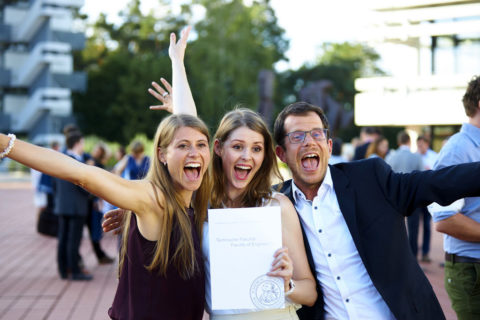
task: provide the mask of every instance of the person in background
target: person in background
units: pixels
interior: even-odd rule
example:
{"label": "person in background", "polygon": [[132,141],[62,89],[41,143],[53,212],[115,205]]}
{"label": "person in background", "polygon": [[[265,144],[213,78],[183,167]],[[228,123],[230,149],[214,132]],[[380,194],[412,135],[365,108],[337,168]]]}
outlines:
{"label": "person in background", "polygon": [[[37,209],[37,218],[43,210],[47,207],[48,201],[48,194],[51,193],[51,181],[50,184],[50,190],[45,190],[41,185],[42,177],[42,173],[34,169],[30,169],[31,175],[31,181],[35,191],[34,194],[34,204]],[[58,152],[60,148],[59,142],[55,141],[50,144],[50,148]]]}
{"label": "person in background", "polygon": [[369,144],[373,141],[379,136],[381,135],[381,131],[379,128],[375,127],[362,127],[360,133],[360,143],[355,149],[353,160],[357,160],[366,159],[365,155],[368,148]]}
{"label": "person in background", "polygon": [[[101,223],[103,216],[103,200],[91,195],[89,202],[89,209],[86,223],[89,230],[91,243],[99,264],[108,264],[113,263],[114,259],[108,256],[102,248],[100,240],[101,241],[103,233]],[[105,170],[105,164],[109,157],[109,152],[107,147],[103,142],[99,142],[92,148],[91,159],[87,163],[87,164],[96,166]]]}
{"label": "person in background", "polygon": [[[410,149],[411,145],[411,141],[410,137],[406,131],[400,131],[397,135],[397,142],[399,146],[398,149],[393,152],[386,158],[386,162],[392,167],[393,171],[400,173],[409,173],[415,171],[423,171],[424,165],[421,156],[417,153],[412,153]],[[418,240],[419,218],[428,209],[424,208],[416,208],[411,215],[407,217],[408,235],[410,245],[413,255],[417,258],[418,250]],[[428,254],[429,250],[430,234],[424,235],[424,239],[422,253],[422,260],[429,263]]]}
{"label": "person in background", "polygon": [[[436,211],[432,214],[436,230],[444,234],[445,266],[445,287],[451,302],[452,307],[456,313],[459,320],[467,320],[480,319],[480,198],[480,197],[467,197],[458,205],[454,205],[450,208]],[[475,76],[468,84],[467,89],[463,97],[464,110],[468,118],[468,123],[464,123],[459,132],[450,137],[439,153],[434,169],[438,170],[450,165],[480,161],[480,76]],[[480,180],[477,172],[470,172]],[[448,183],[462,187],[457,183],[452,181]]]}
{"label": "person in background", "polygon": [[[55,200],[54,213],[59,216],[58,249],[57,257],[59,273],[62,279],[81,280],[90,280],[94,278],[85,271],[81,264],[79,250],[82,238],[82,233],[88,211],[89,193],[79,186],[58,177],[58,175],[50,173],[53,177],[54,202]],[[65,155],[80,162],[84,163],[84,140],[82,134],[78,131],[70,131],[66,137],[66,146]]]}
{"label": "person in background", "polygon": [[341,154],[342,154],[342,149],[343,141],[339,138],[337,137],[332,139],[332,154],[329,160],[329,164],[334,164],[347,161],[345,160]]}
{"label": "person in background", "polygon": [[[430,248],[431,234],[431,215],[427,208],[420,208],[413,213],[409,218],[409,229],[414,233],[416,232],[418,235],[419,223],[422,219],[423,231],[422,250],[422,254],[421,261],[427,263],[431,262],[429,255]],[[424,166],[424,170],[429,170],[433,169],[433,167],[438,157],[437,153],[430,149],[430,140],[424,135],[420,135],[417,139],[417,153],[421,156]],[[412,242],[412,246],[416,246]],[[415,236],[413,234],[412,238]]]}
{"label": "person in background", "polygon": [[150,161],[149,157],[144,154],[144,144],[140,141],[136,140],[131,143],[130,148],[130,154],[123,157],[116,166],[115,164],[114,173],[119,175],[124,178],[130,180],[135,180],[142,179],[148,171],[150,165]]}
{"label": "person in background", "polygon": [[421,156],[424,164],[424,168],[425,170],[429,170],[433,169],[435,163],[438,157],[438,154],[430,148],[430,140],[424,135],[420,135],[417,139],[417,151]]}
{"label": "person in background", "polygon": [[365,156],[365,158],[378,157],[385,159],[388,153],[389,149],[389,143],[387,139],[383,136],[381,135],[371,142],[368,147]]}

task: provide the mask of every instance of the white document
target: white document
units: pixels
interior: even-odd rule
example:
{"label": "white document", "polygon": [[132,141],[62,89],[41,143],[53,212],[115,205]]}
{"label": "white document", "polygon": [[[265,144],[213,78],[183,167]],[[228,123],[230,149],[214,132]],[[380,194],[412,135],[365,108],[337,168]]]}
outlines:
{"label": "white document", "polygon": [[281,210],[279,206],[271,207],[245,208],[212,209],[208,210],[209,238],[210,250],[210,270],[212,305],[212,310],[270,309],[283,308],[285,303],[283,279],[278,277],[270,277],[265,274],[270,271],[275,251],[282,247]]}

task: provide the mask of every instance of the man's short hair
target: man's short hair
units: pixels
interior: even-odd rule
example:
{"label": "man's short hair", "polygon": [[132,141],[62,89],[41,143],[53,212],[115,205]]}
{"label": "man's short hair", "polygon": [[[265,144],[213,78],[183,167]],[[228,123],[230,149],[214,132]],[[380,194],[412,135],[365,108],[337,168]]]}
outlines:
{"label": "man's short hair", "polygon": [[465,112],[468,117],[474,117],[476,113],[479,109],[480,95],[480,76],[474,76],[472,80],[468,84],[467,89],[463,97],[462,101],[464,106]]}
{"label": "man's short hair", "polygon": [[428,136],[423,135],[419,135],[417,139],[417,143],[419,141],[423,141],[427,144],[429,145],[430,144],[430,140],[426,137]]}
{"label": "man's short hair", "polygon": [[83,137],[83,135],[78,131],[73,131],[66,135],[66,145],[67,149],[72,149]]}
{"label": "man's short hair", "polygon": [[[326,116],[321,108],[317,106],[310,104],[306,102],[297,102],[292,104],[291,104],[284,108],[277,117],[274,126],[274,138],[277,145],[284,147],[284,141],[286,133],[285,130],[284,125],[286,118],[290,115],[302,116],[309,112],[313,112],[317,114],[320,118],[325,129],[329,129],[329,125]],[[327,140],[330,135],[328,132]]]}
{"label": "man's short hair", "polygon": [[370,135],[377,134],[375,135],[380,135],[382,134],[382,130],[378,127],[368,126],[361,128],[361,132],[363,132]]}
{"label": "man's short hair", "polygon": [[410,143],[410,137],[406,131],[400,131],[397,135],[397,143],[400,147],[400,145],[404,145]]}

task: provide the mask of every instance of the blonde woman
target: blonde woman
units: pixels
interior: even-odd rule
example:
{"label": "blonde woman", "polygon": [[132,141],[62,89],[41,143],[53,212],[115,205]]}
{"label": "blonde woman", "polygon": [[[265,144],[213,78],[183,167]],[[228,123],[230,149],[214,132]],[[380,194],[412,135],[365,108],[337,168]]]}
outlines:
{"label": "blonde woman", "polygon": [[154,142],[153,163],[145,179],[133,181],[126,180],[97,167],[83,164],[66,155],[21,141],[15,140],[15,136],[0,134],[0,157],[6,156],[34,169],[73,183],[117,206],[130,210],[125,216],[124,241],[121,254],[119,283],[113,304],[108,313],[112,319],[202,319],[204,307],[204,268],[200,245],[203,223],[205,219],[209,188],[208,181],[203,179],[210,161],[209,140],[208,130],[202,121],[192,115],[172,115],[163,120],[157,129]]}

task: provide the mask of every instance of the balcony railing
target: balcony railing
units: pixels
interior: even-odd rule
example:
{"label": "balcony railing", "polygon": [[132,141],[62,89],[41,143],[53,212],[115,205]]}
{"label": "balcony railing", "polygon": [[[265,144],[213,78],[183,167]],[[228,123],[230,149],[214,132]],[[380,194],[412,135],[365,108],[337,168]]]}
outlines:
{"label": "balcony railing", "polygon": [[19,114],[11,115],[13,116],[12,123],[12,129],[15,131],[29,131],[30,129],[38,120],[47,109],[52,115],[67,116],[71,113],[72,106],[70,90],[59,88],[42,88],[44,89],[39,89],[31,96],[26,105]]}
{"label": "balcony railing", "polygon": [[29,86],[32,82],[40,73],[44,67],[50,64],[52,72],[65,73],[70,73],[73,69],[73,59],[70,54],[70,46],[67,44],[59,42],[44,42],[36,45],[29,56],[27,60],[19,69],[14,72],[12,79],[12,85],[17,86]]}

